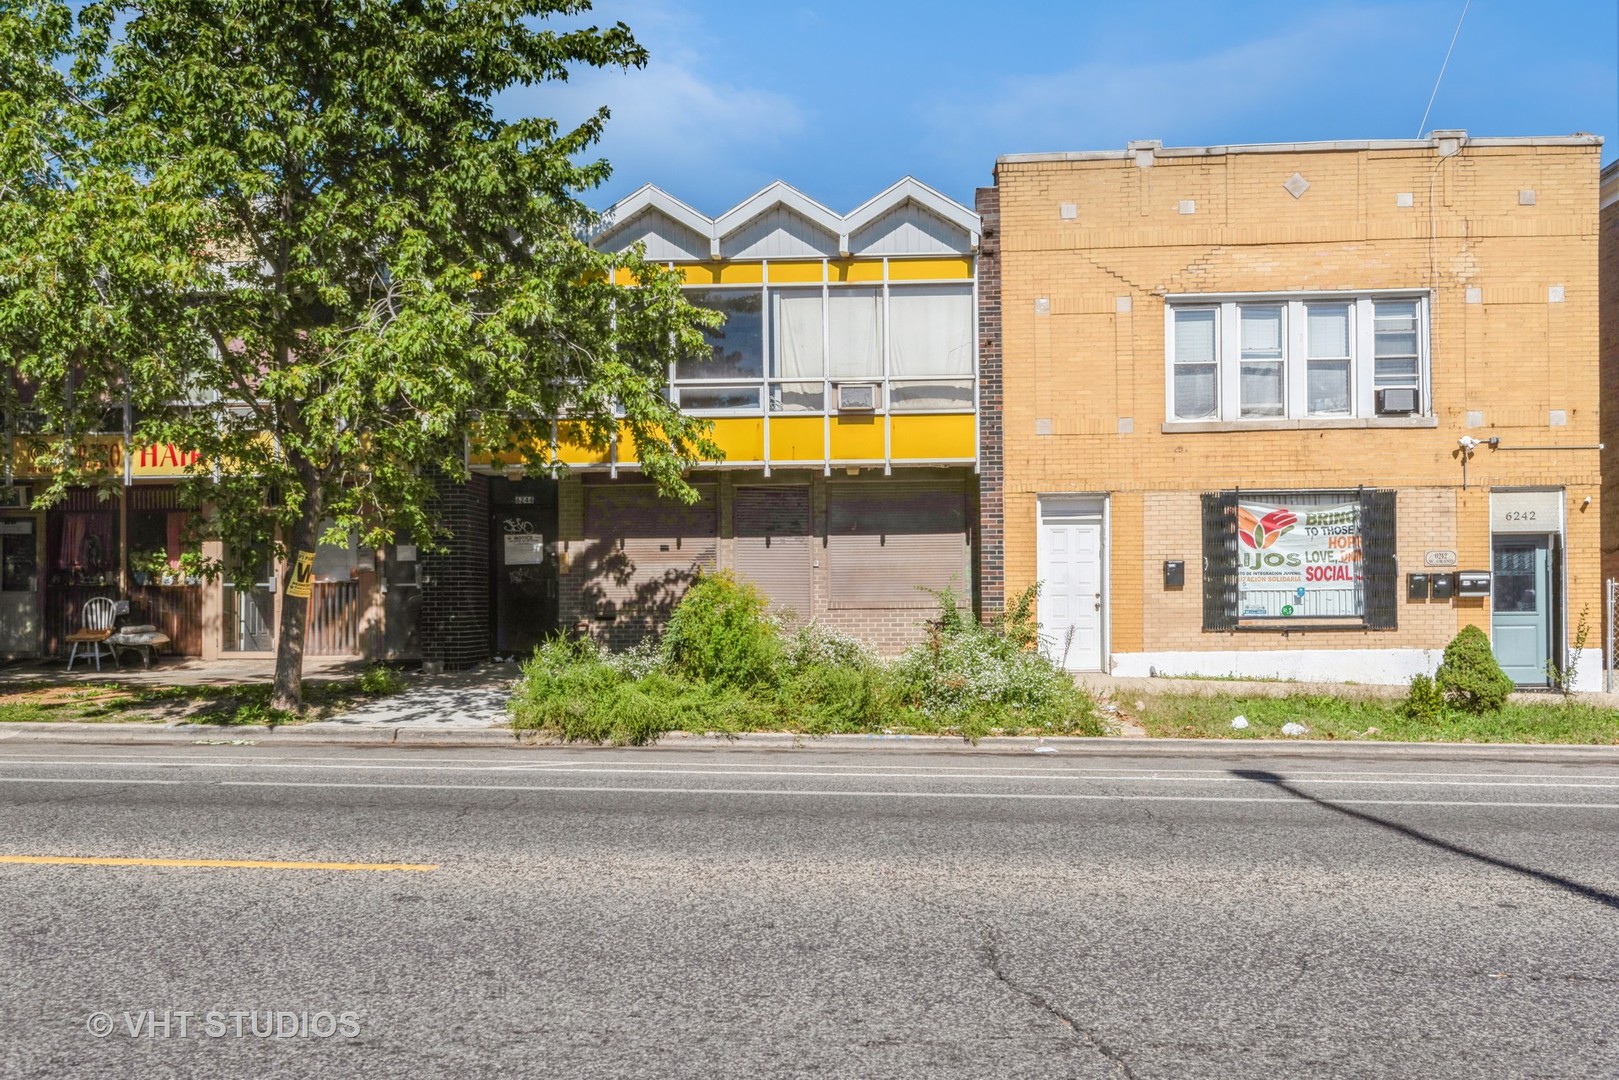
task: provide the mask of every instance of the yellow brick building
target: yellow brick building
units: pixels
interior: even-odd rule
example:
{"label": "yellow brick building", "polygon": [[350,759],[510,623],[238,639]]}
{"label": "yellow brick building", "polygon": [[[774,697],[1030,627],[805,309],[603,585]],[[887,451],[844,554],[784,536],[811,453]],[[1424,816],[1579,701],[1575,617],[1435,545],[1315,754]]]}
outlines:
{"label": "yellow brick building", "polygon": [[1503,665],[1520,684],[1547,684],[1548,664],[1564,666],[1583,622],[1592,627],[1576,670],[1581,687],[1600,682],[1601,583],[1597,249],[1600,138],[1489,139],[1444,130],[1422,140],[1177,148],[1142,141],[1119,151],[1012,155],[998,159],[993,187],[981,190],[982,581],[986,609],[1039,580],[1041,625],[1072,668],[1130,674],[1225,674],[1395,682],[1435,666],[1445,643],[1468,622],[1489,631]]}

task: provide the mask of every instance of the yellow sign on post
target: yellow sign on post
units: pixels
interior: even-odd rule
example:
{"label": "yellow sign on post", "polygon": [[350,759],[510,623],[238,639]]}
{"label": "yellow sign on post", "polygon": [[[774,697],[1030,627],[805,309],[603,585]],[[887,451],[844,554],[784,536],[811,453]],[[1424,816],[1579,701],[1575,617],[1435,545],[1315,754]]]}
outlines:
{"label": "yellow sign on post", "polygon": [[314,552],[298,551],[284,592],[288,597],[307,598],[312,595]]}

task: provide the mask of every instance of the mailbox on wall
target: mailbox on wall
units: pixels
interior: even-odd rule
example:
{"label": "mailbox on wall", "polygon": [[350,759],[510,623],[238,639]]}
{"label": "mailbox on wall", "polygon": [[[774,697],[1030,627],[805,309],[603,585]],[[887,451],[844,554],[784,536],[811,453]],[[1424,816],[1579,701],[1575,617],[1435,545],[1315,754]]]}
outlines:
{"label": "mailbox on wall", "polygon": [[1163,565],[1164,589],[1180,589],[1184,587],[1185,581],[1185,565],[1184,560],[1166,560]]}
{"label": "mailbox on wall", "polygon": [[1450,573],[1432,574],[1431,594],[1433,599],[1440,600],[1447,600],[1453,597],[1455,590],[1455,583],[1456,575]]}
{"label": "mailbox on wall", "polygon": [[1470,597],[1489,596],[1491,591],[1491,574],[1487,571],[1463,571],[1456,575],[1457,581],[1456,592],[1457,596]]}
{"label": "mailbox on wall", "polygon": [[1407,601],[1426,601],[1429,596],[1429,576],[1425,574],[1412,573],[1407,575]]}

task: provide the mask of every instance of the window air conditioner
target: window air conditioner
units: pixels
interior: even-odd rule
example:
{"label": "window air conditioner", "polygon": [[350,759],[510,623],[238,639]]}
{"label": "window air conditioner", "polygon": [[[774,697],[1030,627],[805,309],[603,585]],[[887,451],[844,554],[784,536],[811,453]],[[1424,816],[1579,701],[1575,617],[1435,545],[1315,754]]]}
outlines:
{"label": "window air conditioner", "polygon": [[1417,392],[1415,388],[1406,387],[1377,390],[1376,401],[1378,415],[1409,415],[1418,412]]}
{"label": "window air conditioner", "polygon": [[838,411],[875,411],[877,407],[878,387],[874,384],[838,384]]}

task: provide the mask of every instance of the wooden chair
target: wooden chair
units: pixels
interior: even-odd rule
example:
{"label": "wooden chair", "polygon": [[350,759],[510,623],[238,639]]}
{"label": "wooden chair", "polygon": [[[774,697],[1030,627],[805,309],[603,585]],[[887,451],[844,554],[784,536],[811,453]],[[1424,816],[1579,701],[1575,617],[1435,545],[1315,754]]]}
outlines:
{"label": "wooden chair", "polygon": [[66,641],[73,643],[67,670],[71,671],[81,645],[89,646],[88,652],[93,652],[97,671],[101,671],[101,659],[104,654],[114,658],[116,664],[116,657],[111,647],[106,645],[107,639],[113,635],[117,608],[112,600],[104,597],[95,597],[86,602],[81,613],[81,630],[67,636]]}

